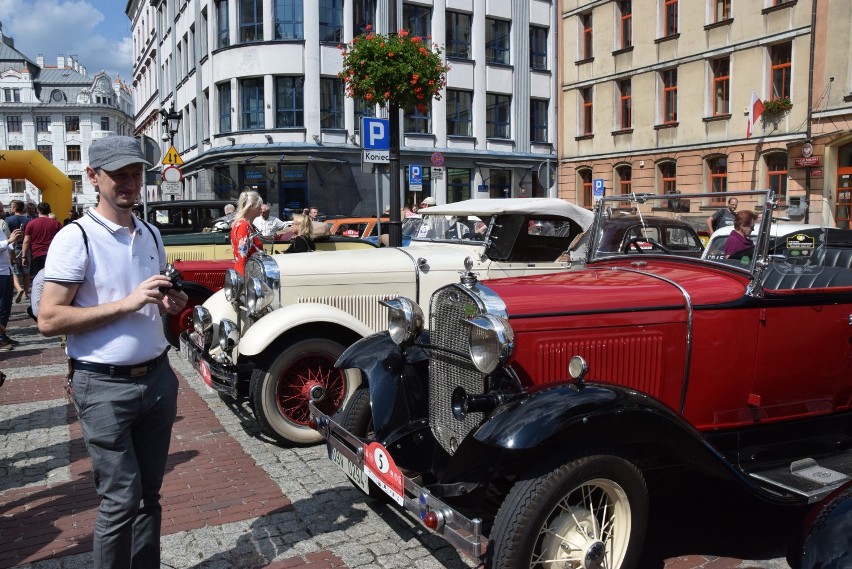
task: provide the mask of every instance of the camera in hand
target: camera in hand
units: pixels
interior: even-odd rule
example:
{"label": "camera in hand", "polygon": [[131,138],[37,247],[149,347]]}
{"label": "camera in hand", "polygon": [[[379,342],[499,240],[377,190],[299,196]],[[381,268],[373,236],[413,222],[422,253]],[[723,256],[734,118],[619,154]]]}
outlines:
{"label": "camera in hand", "polygon": [[171,283],[169,287],[162,287],[158,290],[164,295],[171,289],[174,289],[178,291],[182,291],[183,281],[182,276],[178,270],[170,263],[169,263],[161,274],[169,279]]}

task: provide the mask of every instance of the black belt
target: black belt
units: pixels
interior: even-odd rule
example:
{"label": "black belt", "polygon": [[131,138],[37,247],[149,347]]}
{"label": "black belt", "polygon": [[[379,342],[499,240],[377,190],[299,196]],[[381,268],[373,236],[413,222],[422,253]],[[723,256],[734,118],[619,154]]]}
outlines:
{"label": "black belt", "polygon": [[105,375],[112,377],[139,377],[147,375],[155,369],[163,359],[167,357],[168,347],[161,355],[153,359],[139,364],[118,366],[114,365],[90,362],[72,359],[70,361],[73,370],[88,371]]}

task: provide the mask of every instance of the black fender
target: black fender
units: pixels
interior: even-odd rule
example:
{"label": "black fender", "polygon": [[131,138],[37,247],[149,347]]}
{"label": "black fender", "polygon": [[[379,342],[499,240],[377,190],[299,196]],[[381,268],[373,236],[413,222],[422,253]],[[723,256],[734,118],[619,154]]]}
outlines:
{"label": "black fender", "polygon": [[184,281],[181,288],[189,296],[197,295],[198,296],[203,296],[205,299],[210,297],[214,292],[209,288],[203,285],[193,281]]}
{"label": "black fender", "polygon": [[[428,415],[426,382],[428,375],[428,354],[422,348],[415,346],[401,348],[390,339],[389,333],[385,331],[364,338],[351,345],[338,359],[335,365],[339,368],[356,368],[362,370],[363,380],[369,388],[374,431],[377,440],[383,440],[389,433],[421,418]],[[420,337],[425,341],[429,340],[425,332]]]}
{"label": "black fender", "polygon": [[465,480],[499,469],[508,474],[521,474],[537,462],[563,462],[593,448],[641,449],[636,453],[638,459],[665,457],[674,462],[686,464],[714,477],[743,484],[759,497],[776,503],[793,502],[770,493],[755,484],[704,439],[696,429],[673,411],[656,400],[639,392],[619,386],[588,383],[579,386],[569,381],[530,390],[511,399],[493,411],[478,428],[467,436],[446,467],[444,481]]}

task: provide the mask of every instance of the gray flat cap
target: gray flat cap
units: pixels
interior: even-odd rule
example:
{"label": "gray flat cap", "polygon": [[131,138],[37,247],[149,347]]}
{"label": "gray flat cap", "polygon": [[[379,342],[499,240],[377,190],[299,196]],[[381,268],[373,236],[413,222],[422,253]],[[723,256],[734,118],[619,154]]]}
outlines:
{"label": "gray flat cap", "polygon": [[146,160],[141,148],[140,141],[135,138],[126,136],[111,136],[95,140],[89,148],[89,165],[94,169],[101,168],[107,171],[115,171],[132,164],[144,164],[152,167],[152,164]]}

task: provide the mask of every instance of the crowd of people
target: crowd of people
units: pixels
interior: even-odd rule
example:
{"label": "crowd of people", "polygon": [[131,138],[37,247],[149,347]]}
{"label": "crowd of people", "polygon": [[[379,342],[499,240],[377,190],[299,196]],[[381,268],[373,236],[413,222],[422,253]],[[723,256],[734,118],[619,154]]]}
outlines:
{"label": "crowd of people", "polygon": [[[30,293],[32,282],[44,267],[48,250],[53,239],[62,227],[52,212],[49,204],[45,202],[25,204],[22,200],[11,200],[8,214],[0,204],[0,266],[0,351],[11,351],[19,342],[10,336],[6,330],[11,313],[12,304],[30,300]],[[65,222],[73,220],[74,211]]]}

